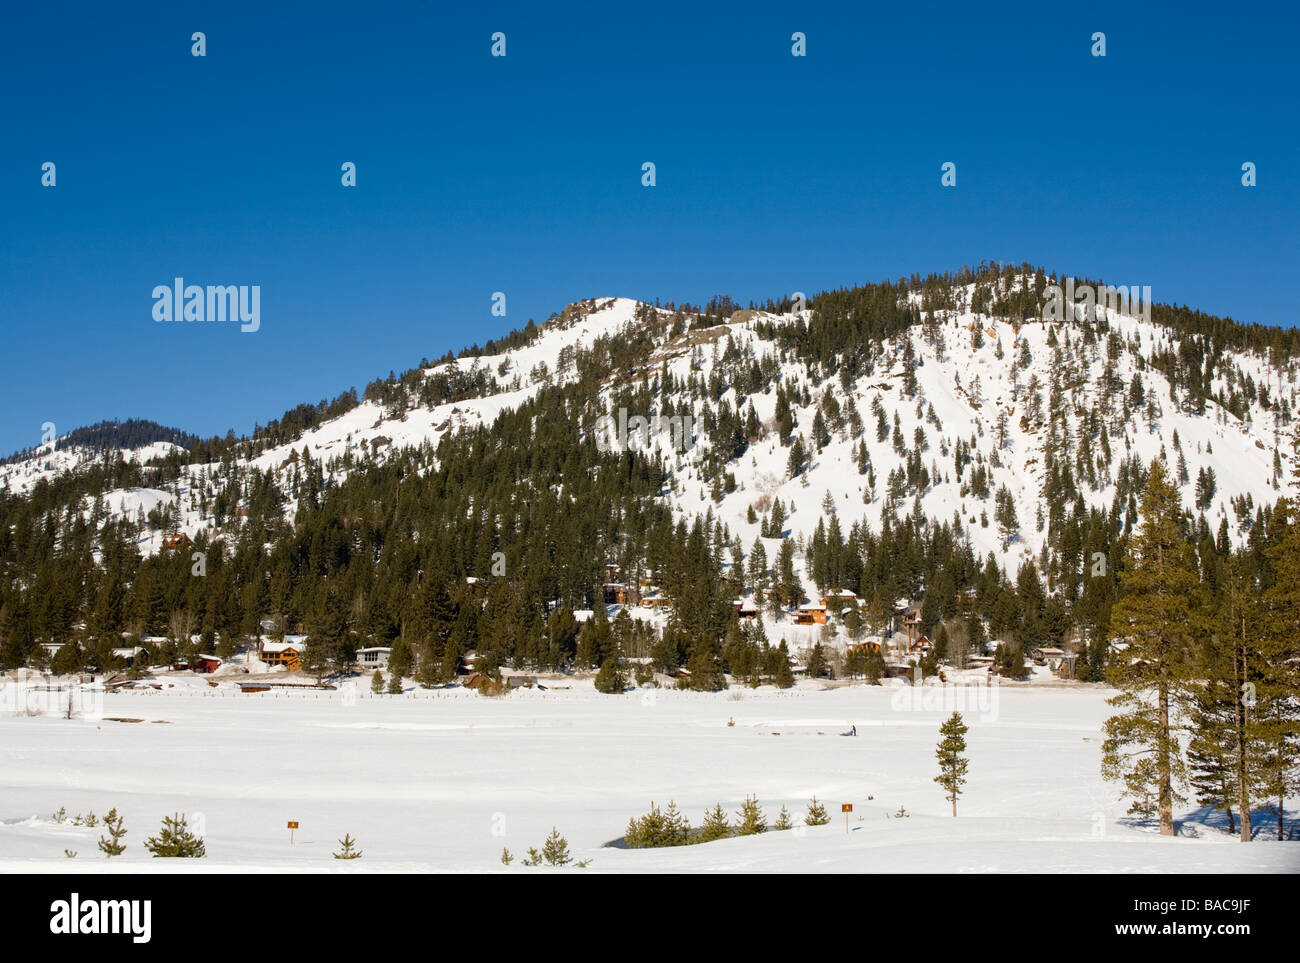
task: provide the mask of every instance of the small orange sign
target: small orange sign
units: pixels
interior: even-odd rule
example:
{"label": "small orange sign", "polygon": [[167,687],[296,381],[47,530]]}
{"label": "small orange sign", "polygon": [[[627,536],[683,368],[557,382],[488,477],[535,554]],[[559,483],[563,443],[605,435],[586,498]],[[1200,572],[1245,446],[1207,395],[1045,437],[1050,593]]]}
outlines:
{"label": "small orange sign", "polygon": [[853,804],[850,803],[841,804],[843,805],[841,811],[844,813],[849,813],[853,812]]}
{"label": "small orange sign", "polygon": [[299,828],[299,821],[288,821],[287,828],[293,830]]}

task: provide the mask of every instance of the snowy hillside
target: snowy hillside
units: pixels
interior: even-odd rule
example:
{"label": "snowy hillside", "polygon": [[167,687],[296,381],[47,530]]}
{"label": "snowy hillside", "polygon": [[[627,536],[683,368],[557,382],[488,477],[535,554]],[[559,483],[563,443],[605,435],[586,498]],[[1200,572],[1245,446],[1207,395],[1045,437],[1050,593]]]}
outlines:
{"label": "snowy hillside", "polygon": [[[1180,483],[1185,507],[1239,544],[1257,509],[1286,493],[1291,476],[1290,413],[1295,407],[1297,372],[1248,353],[1228,354],[1207,393],[1210,398],[1248,386],[1239,415],[1209,399],[1201,412],[1190,410],[1151,361],[1154,354],[1179,351],[1181,339],[1168,328],[1100,308],[1105,334],[1085,319],[1063,324],[1020,322],[971,310],[973,286],[955,310],[924,312],[907,334],[883,341],[870,374],[854,378],[821,376],[817,367],[776,344],[774,331],[810,322],[812,311],[784,314],[737,310],[726,323],[697,328],[698,314],[669,329],[670,311],[623,298],[601,298],[571,306],[519,348],[431,365],[420,376],[479,378],[485,386],[477,396],[437,405],[367,401],[283,444],[236,463],[272,475],[286,493],[286,518],[296,511],[294,476],[302,452],[320,461],[331,479],[408,447],[433,452],[446,434],[490,423],[546,386],[575,377],[574,352],[654,330],[653,348],[635,369],[608,372],[589,423],[572,425],[575,444],[595,431],[596,413],[618,414],[612,398],[647,381],[717,385],[716,399],[688,401],[696,417],[695,445],[675,453],[666,434],[654,441],[674,470],[672,489],[663,496],[685,518],[710,511],[747,547],[759,533],[765,513],[776,499],[785,507],[785,532],[797,538],[811,536],[828,505],[846,528],[862,518],[875,531],[886,512],[951,523],[981,559],[991,552],[1008,572],[1043,550],[1043,510],[1054,500],[1048,464],[1069,465],[1084,505],[1110,511],[1126,459],[1144,465],[1163,452]],[[102,509],[138,519],[162,507],[173,514],[167,528],[192,535],[218,526],[207,506],[227,482],[225,465],[189,464],[177,480],[108,493]],[[710,415],[727,407],[739,414],[751,408],[761,429],[742,454],[725,465],[730,490],[720,491],[710,459],[717,442],[705,428]],[[775,365],[775,384],[788,395],[795,434],[810,453],[807,470],[791,476],[789,438],[778,438],[776,389],[742,396],[732,381],[739,366]],[[0,481],[12,492],[29,492],[37,480],[80,468],[90,456],[75,450],[39,451],[27,460],[0,467]],[[173,446],[162,443],[121,455],[142,462],[166,454]],[[150,532],[139,540],[145,554],[158,550],[162,532]],[[820,449],[813,434],[819,410],[827,424]],[[682,393],[663,396],[664,406],[681,411]],[[1212,471],[1212,480],[1198,509],[1198,484]]]}

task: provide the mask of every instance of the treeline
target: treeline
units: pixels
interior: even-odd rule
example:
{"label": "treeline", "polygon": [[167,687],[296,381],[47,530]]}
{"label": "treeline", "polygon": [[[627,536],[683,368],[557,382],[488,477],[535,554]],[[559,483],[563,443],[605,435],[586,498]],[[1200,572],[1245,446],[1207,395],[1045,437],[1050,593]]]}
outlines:
{"label": "treeline", "polygon": [[[55,441],[53,447],[55,451],[73,448],[85,448],[97,454],[125,449],[131,450],[164,441],[186,450],[192,449],[200,440],[195,435],[145,419],[128,419],[124,421],[104,421],[90,426],[77,428]],[[0,464],[10,464],[29,458],[38,449],[30,448],[0,460]]]}

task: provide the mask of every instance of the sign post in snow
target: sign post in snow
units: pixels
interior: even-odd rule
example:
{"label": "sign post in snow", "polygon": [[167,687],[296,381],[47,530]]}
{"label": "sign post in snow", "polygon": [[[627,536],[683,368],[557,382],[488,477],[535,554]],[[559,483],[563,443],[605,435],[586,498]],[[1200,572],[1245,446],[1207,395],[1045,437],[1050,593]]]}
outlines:
{"label": "sign post in snow", "polygon": [[849,814],[851,814],[853,810],[853,804],[849,803],[843,803],[841,808],[845,816],[846,834],[849,834]]}
{"label": "sign post in snow", "polygon": [[289,829],[291,837],[291,845],[293,845],[293,833],[299,826],[299,822],[295,820],[290,820],[287,824],[287,828]]}

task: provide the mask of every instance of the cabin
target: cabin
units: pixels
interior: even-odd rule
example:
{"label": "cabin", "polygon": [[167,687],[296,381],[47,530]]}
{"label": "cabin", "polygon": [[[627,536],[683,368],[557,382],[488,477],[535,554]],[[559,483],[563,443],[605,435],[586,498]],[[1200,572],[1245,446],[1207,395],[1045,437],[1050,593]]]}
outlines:
{"label": "cabin", "polygon": [[934,646],[926,635],[922,635],[914,641],[910,642],[908,646],[908,654],[922,654],[930,652]]}
{"label": "cabin", "polygon": [[163,548],[168,550],[184,548],[193,545],[192,540],[186,533],[179,533],[181,534],[165,536],[162,541]]}
{"label": "cabin", "polygon": [[214,655],[198,655],[189,660],[189,668],[196,673],[210,674],[216,671],[223,663],[222,659]]}
{"label": "cabin", "polygon": [[356,662],[363,667],[375,669],[387,667],[393,648],[384,646],[373,646],[356,650]]}
{"label": "cabin", "polygon": [[112,649],[111,652],[114,658],[121,659],[127,667],[133,667],[138,657],[143,654],[147,655],[147,650],[142,646],[137,645],[133,647],[119,648]]}
{"label": "cabin", "polygon": [[472,672],[458,680],[464,688],[471,689],[479,689],[485,687],[494,685],[495,681],[487,674],[480,672]]}
{"label": "cabin", "polygon": [[643,598],[640,604],[645,607],[661,609],[671,609],[674,601],[670,598],[661,594],[655,594],[650,596]]}
{"label": "cabin", "polygon": [[903,601],[896,606],[893,614],[894,630],[906,633],[909,645],[920,634],[919,630],[921,623],[921,604],[912,602]]}
{"label": "cabin", "polygon": [[472,576],[467,576],[465,580],[467,591],[472,597],[482,597],[486,595],[486,584],[479,578]]}
{"label": "cabin", "polygon": [[1065,658],[1064,650],[1054,647],[1037,647],[1030,650],[1030,658],[1036,665],[1047,666],[1055,670]]}
{"label": "cabin", "polygon": [[802,625],[825,624],[827,620],[827,610],[825,605],[811,602],[800,605],[795,616],[795,624]]}
{"label": "cabin", "polygon": [[632,592],[628,586],[620,582],[608,582],[603,585],[603,599],[606,605],[627,605],[632,597]]}
{"label": "cabin", "polygon": [[846,607],[859,605],[859,599],[855,592],[845,589],[840,590],[831,590],[821,597],[821,605],[836,612]]}
{"label": "cabin", "polygon": [[269,665],[283,665],[292,670],[301,667],[302,655],[306,647],[306,635],[286,635],[283,641],[278,642],[261,640],[259,644],[259,657],[261,661]]}
{"label": "cabin", "polygon": [[743,621],[755,620],[758,614],[757,607],[752,599],[738,599],[733,602],[738,618]]}
{"label": "cabin", "polygon": [[868,636],[857,642],[849,642],[846,646],[846,651],[851,652],[860,651],[870,653],[881,653],[882,651],[884,640],[877,636]]}

